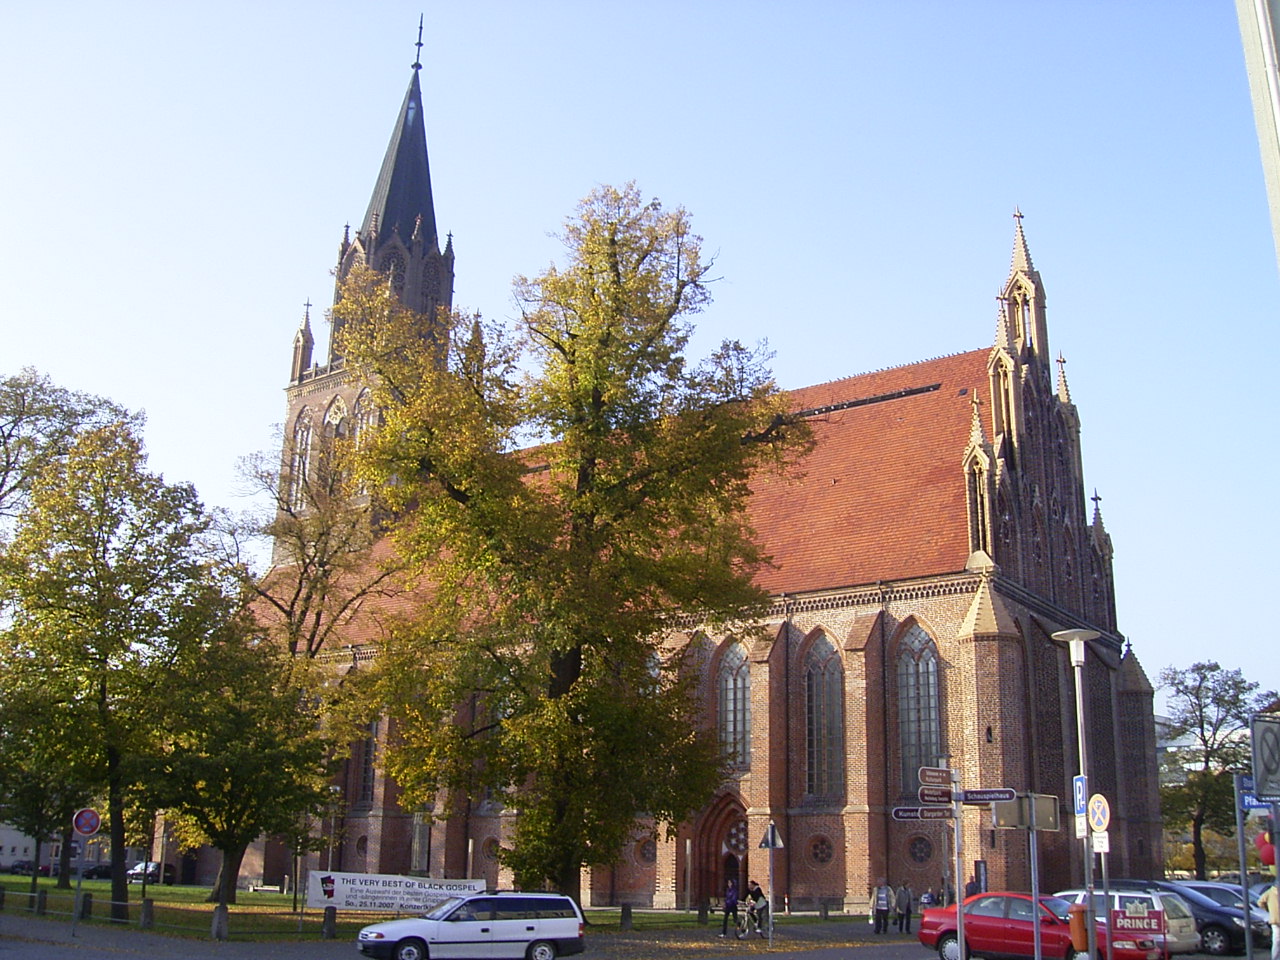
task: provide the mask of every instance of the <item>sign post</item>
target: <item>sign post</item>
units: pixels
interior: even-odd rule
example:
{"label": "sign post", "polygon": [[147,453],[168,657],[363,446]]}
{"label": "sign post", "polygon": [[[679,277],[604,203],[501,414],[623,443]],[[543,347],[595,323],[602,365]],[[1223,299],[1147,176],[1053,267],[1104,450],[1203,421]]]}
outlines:
{"label": "sign post", "polygon": [[770,820],[767,830],[759,846],[769,851],[768,883],[768,940],[771,948],[773,941],[774,915],[774,889],[773,885],[774,871],[774,850],[785,847],[773,820]]}
{"label": "sign post", "polygon": [[73,901],[72,932],[80,916],[82,905],[82,892],[84,857],[87,844],[85,840],[98,832],[101,825],[101,817],[94,808],[82,808],[74,814],[72,824],[74,833],[81,838],[76,865],[77,876],[76,891]]}

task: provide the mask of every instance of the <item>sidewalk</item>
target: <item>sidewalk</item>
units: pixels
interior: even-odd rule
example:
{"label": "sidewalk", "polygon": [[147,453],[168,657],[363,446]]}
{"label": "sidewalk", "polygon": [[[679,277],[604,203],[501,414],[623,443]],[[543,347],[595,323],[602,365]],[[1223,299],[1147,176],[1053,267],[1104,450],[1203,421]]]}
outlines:
{"label": "sidewalk", "polygon": [[[0,912],[0,960],[129,960],[133,958],[199,960],[330,960],[359,958],[351,939],[332,940],[228,942],[173,937],[126,927],[78,924],[74,930],[69,920],[42,919],[24,913]],[[589,960],[706,960],[765,952],[793,954],[828,948],[865,948],[877,944],[903,946],[914,944],[923,953],[913,935],[893,933],[875,936],[865,921],[834,919],[825,923],[782,925],[775,932],[773,951],[765,940],[736,941],[718,939],[719,923],[677,929],[587,932],[585,958]]]}

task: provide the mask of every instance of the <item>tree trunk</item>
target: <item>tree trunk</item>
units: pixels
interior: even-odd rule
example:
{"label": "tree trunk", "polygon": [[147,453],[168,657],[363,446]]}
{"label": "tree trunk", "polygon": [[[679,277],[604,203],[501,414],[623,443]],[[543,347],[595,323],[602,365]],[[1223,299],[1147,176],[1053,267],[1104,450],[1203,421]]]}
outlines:
{"label": "tree trunk", "polygon": [[56,885],[58,889],[71,890],[72,860],[71,848],[74,840],[74,830],[69,826],[63,829],[61,838],[62,844],[59,860],[59,874]]}
{"label": "tree trunk", "polygon": [[110,835],[112,872],[111,922],[127,923],[129,918],[128,901],[128,879],[126,875],[126,841],[122,776],[120,771],[121,761],[119,750],[113,746],[107,746],[108,790],[107,806]]}
{"label": "tree trunk", "polygon": [[222,850],[222,859],[215,883],[206,902],[218,903],[224,906],[236,903],[237,884],[240,867],[247,848],[247,844],[241,844],[234,848]]}
{"label": "tree trunk", "polygon": [[1192,840],[1195,879],[1205,880],[1207,876],[1206,871],[1206,855],[1203,843],[1203,828],[1206,817],[1201,813],[1197,813],[1192,819]]}

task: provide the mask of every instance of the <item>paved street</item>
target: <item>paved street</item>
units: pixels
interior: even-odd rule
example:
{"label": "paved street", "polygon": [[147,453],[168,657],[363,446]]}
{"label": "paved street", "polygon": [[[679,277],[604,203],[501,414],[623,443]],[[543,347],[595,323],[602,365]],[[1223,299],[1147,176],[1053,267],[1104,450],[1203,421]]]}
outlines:
{"label": "paved street", "polygon": [[[257,960],[354,960],[358,955],[351,940],[255,943],[179,939],[132,929],[114,929],[99,925],[79,925],[73,934],[70,922],[0,913],[0,960],[128,960],[135,957],[150,960]],[[783,927],[778,933],[772,951],[764,941],[719,940],[714,927],[588,935],[584,960],[740,960],[747,955],[768,953],[771,958],[803,957],[814,960],[927,960],[934,956],[912,937],[894,934],[872,940],[863,924],[835,921],[825,924]]]}

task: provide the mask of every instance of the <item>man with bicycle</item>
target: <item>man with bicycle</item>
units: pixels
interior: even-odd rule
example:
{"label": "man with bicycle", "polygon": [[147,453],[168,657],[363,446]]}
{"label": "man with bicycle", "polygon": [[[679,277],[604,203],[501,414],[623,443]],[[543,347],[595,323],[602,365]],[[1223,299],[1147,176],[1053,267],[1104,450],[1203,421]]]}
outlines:
{"label": "man with bicycle", "polygon": [[767,935],[769,920],[769,905],[765,893],[756,881],[750,879],[746,893],[748,914],[753,917],[757,932],[764,939]]}

